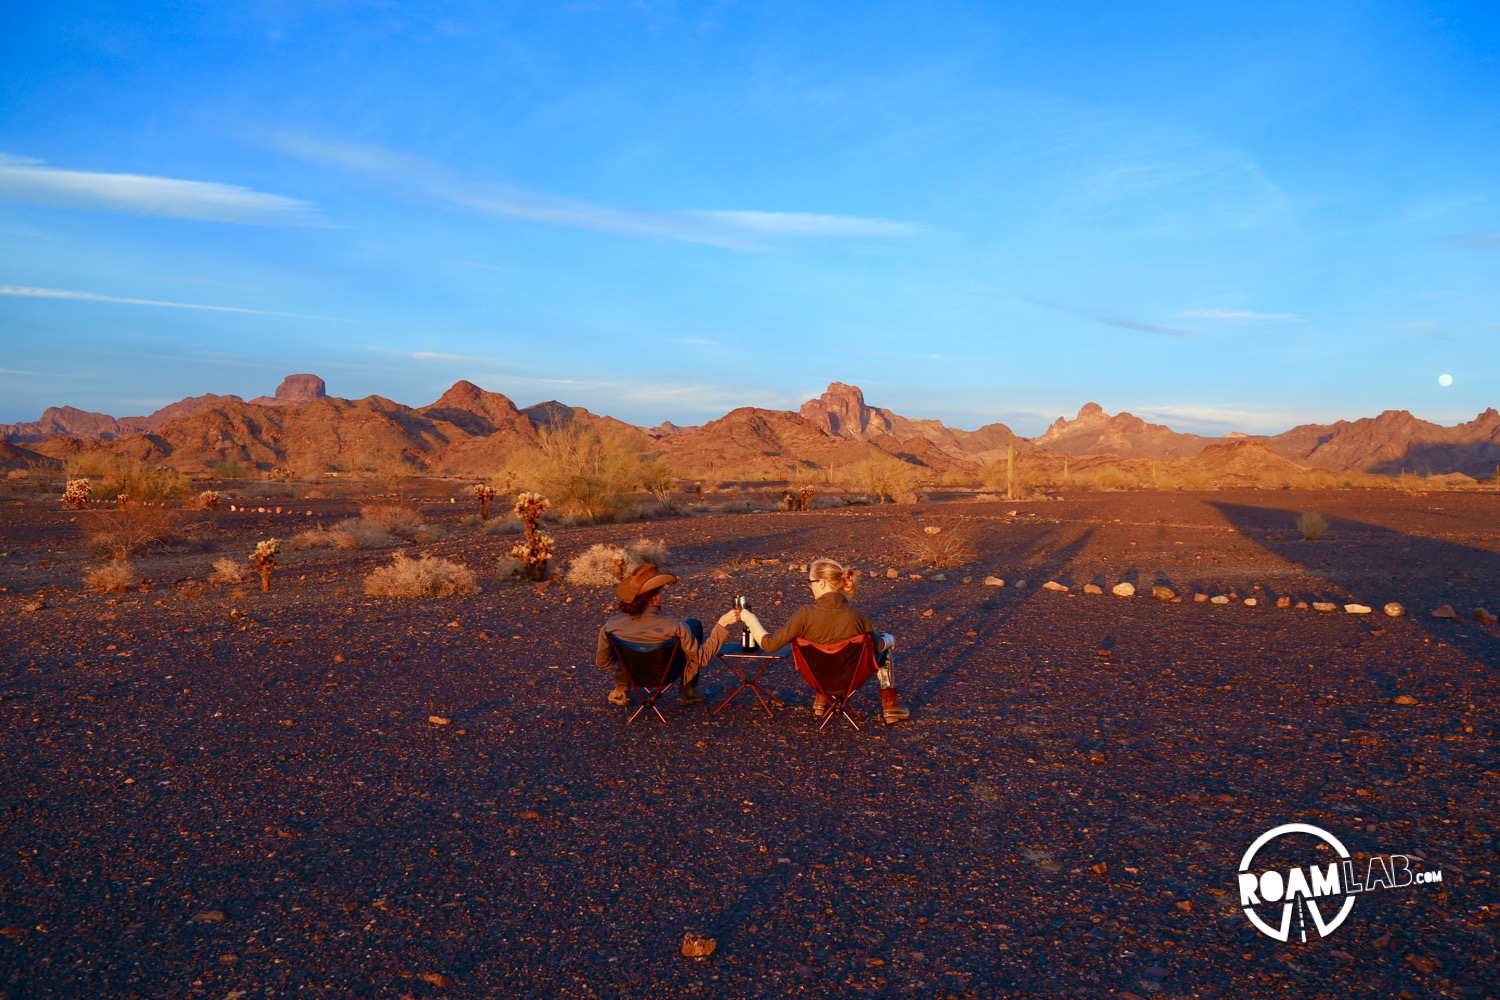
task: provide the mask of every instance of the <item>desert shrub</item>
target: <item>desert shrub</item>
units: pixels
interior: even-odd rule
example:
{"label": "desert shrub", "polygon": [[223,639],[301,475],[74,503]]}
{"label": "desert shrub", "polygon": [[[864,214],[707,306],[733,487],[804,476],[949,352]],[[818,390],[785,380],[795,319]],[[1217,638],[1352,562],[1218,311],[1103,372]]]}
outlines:
{"label": "desert shrub", "polygon": [[1321,537],[1327,530],[1329,526],[1327,519],[1319,513],[1314,511],[1300,513],[1295,523],[1302,535],[1303,540],[1314,541]]}
{"label": "desert shrub", "polygon": [[677,508],[673,505],[652,499],[637,501],[631,504],[618,516],[618,520],[624,522],[653,520],[671,516],[677,512]]}
{"label": "desert shrub", "polygon": [[409,505],[397,503],[375,503],[362,506],[360,519],[368,525],[378,528],[395,537],[409,540],[415,538],[425,523],[420,513]]}
{"label": "desert shrub", "polygon": [[92,551],[122,559],[132,554],[180,540],[183,536],[185,526],[181,512],[164,506],[127,499],[113,507],[91,510],[80,516],[79,523],[87,547]]}
{"label": "desert shrub", "polygon": [[520,560],[509,554],[503,554],[497,558],[494,571],[496,576],[503,580],[517,580],[523,577],[524,571]]}
{"label": "desert shrub", "polygon": [[917,501],[918,470],[910,464],[891,456],[878,456],[866,460],[855,467],[852,485],[864,491],[879,502],[912,503]]}
{"label": "desert shrub", "polygon": [[244,465],[234,460],[222,460],[215,463],[210,470],[215,479],[242,479],[247,477],[251,471]]}
{"label": "desert shrub", "polygon": [[1215,479],[1208,471],[1188,469],[1178,474],[1175,478],[1175,488],[1179,490],[1203,490],[1211,488]]}
{"label": "desert shrub", "polygon": [[908,539],[906,546],[908,552],[913,559],[922,564],[934,567],[954,567],[973,562],[975,555],[971,539],[959,532],[943,532],[936,534],[921,534]]}
{"label": "desert shrub", "polygon": [[209,583],[217,585],[233,585],[243,583],[246,576],[246,563],[229,557],[224,557],[215,561],[208,579]]}
{"label": "desert shrub", "polygon": [[616,585],[625,575],[628,557],[625,549],[618,546],[595,544],[571,562],[565,578],[567,583],[579,586],[600,587]]}
{"label": "desert shrub", "polygon": [[424,555],[415,561],[398,552],[390,565],[375,570],[363,583],[366,596],[409,598],[437,598],[477,593],[479,589],[472,573],[466,566],[445,559]]}
{"label": "desert shrub", "polygon": [[642,536],[635,539],[625,547],[631,567],[645,563],[651,563],[663,568],[670,564],[671,556],[670,550],[664,539],[648,539]]}
{"label": "desert shrub", "polygon": [[180,496],[190,488],[190,481],[175,469],[164,467],[154,468],[121,456],[105,455],[92,455],[74,459],[68,465],[69,479],[86,478],[91,481],[93,497],[97,499],[127,495],[136,500],[159,500]]}
{"label": "desert shrub", "polygon": [[111,593],[127,591],[139,581],[131,563],[125,558],[117,558],[108,563],[88,569],[85,574],[85,586],[88,590],[98,593]]}
{"label": "desert shrub", "polygon": [[479,534],[484,535],[515,534],[524,530],[520,521],[514,517],[482,519],[475,515],[471,514],[462,517],[459,524],[463,527],[473,529]]}
{"label": "desert shrub", "polygon": [[1109,490],[1124,490],[1141,487],[1145,483],[1138,477],[1123,469],[1110,465],[1074,474],[1075,486],[1086,489]]}
{"label": "desert shrub", "polygon": [[522,489],[549,496],[563,512],[579,515],[591,521],[614,514],[620,508],[626,496],[638,488],[666,494],[676,478],[662,460],[649,458],[643,453],[648,440],[636,431],[607,427],[601,429],[570,423],[556,428],[543,428],[535,444],[512,454],[508,472]]}

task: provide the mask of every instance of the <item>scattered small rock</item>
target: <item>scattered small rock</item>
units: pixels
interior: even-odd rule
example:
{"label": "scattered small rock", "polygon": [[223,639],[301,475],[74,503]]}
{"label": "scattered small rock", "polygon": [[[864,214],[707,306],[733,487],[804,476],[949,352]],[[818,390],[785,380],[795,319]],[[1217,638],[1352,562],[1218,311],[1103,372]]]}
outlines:
{"label": "scattered small rock", "polygon": [[682,957],[699,959],[708,957],[716,950],[716,943],[714,939],[701,936],[688,931],[684,936],[681,946]]}
{"label": "scattered small rock", "polygon": [[1210,599],[1209,595],[1199,592],[1194,594],[1193,599],[1195,603],[1207,603]]}
{"label": "scattered small rock", "polygon": [[1133,584],[1126,582],[1122,582],[1115,585],[1111,588],[1111,593],[1118,597],[1131,597],[1135,595],[1136,589]]}
{"label": "scattered small rock", "polygon": [[1298,601],[1294,605],[1295,609],[1304,610],[1308,609],[1310,607],[1306,601]]}
{"label": "scattered small rock", "polygon": [[1331,612],[1337,610],[1338,605],[1332,602],[1327,602],[1319,601],[1312,604],[1313,609],[1322,612]]}
{"label": "scattered small rock", "polygon": [[1050,580],[1042,585],[1043,589],[1048,591],[1065,593],[1069,592],[1069,588],[1065,585],[1053,580]]}
{"label": "scattered small rock", "polygon": [[937,582],[946,582],[947,578],[945,574],[938,573],[933,575],[932,575],[930,579]]}
{"label": "scattered small rock", "polygon": [[1355,614],[1369,614],[1373,611],[1370,606],[1354,603],[1344,605],[1344,609],[1346,613]]}
{"label": "scattered small rock", "polygon": [[1390,602],[1385,604],[1383,610],[1385,615],[1389,617],[1402,617],[1405,613],[1405,609],[1403,605],[1398,602]]}
{"label": "scattered small rock", "polygon": [[900,574],[894,567],[886,569],[886,577],[889,579],[898,579]]}
{"label": "scattered small rock", "polygon": [[20,610],[24,613],[30,614],[45,608],[47,604],[42,600],[39,599],[26,602],[22,605]]}
{"label": "scattered small rock", "polygon": [[1157,600],[1162,601],[1171,601],[1176,595],[1174,591],[1167,587],[1155,584],[1152,588],[1152,597]]}
{"label": "scattered small rock", "polygon": [[876,570],[870,570],[867,575],[871,578],[876,578],[881,574]]}
{"label": "scattered small rock", "polygon": [[922,574],[916,573],[909,573],[909,579],[914,580],[922,580],[923,578]]}
{"label": "scattered small rock", "polygon": [[1278,608],[1290,608],[1292,605],[1292,601],[1290,597],[1286,596],[1282,596],[1277,599],[1276,606]]}
{"label": "scattered small rock", "polygon": [[1005,586],[1005,581],[1002,579],[995,576],[987,576],[983,581],[985,586],[994,587],[1001,587]]}
{"label": "scattered small rock", "polygon": [[225,919],[225,914],[220,910],[203,910],[195,913],[192,918],[192,922],[204,924],[211,923],[222,923]]}
{"label": "scattered small rock", "polygon": [[433,986],[444,989],[453,987],[457,983],[453,979],[445,975],[438,973],[419,973],[416,978]]}
{"label": "scattered small rock", "polygon": [[451,720],[447,718],[437,715],[430,715],[428,719],[429,723],[440,726],[445,726],[450,724]]}
{"label": "scattered small rock", "polygon": [[1244,599],[1243,604],[1248,607],[1254,607],[1258,606],[1258,598],[1251,597]]}
{"label": "scattered small rock", "polygon": [[1211,603],[1218,605],[1227,605],[1229,602],[1229,597],[1226,595],[1216,595],[1211,598]]}
{"label": "scattered small rock", "polygon": [[1084,585],[1083,592],[1086,594],[1095,595],[1099,595],[1103,593],[1103,589],[1099,586],[1092,583]]}
{"label": "scattered small rock", "polygon": [[935,535],[941,532],[941,527],[935,526],[924,526],[923,531],[929,535]]}
{"label": "scattered small rock", "polygon": [[1102,875],[1106,874],[1108,870],[1108,866],[1106,861],[1101,861],[1090,866],[1090,868],[1095,874]]}
{"label": "scattered small rock", "polygon": [[1016,581],[1014,585],[1015,589],[1024,589],[1027,585],[1027,581],[1023,579]]}
{"label": "scattered small rock", "polygon": [[1434,610],[1431,615],[1433,618],[1444,619],[1454,619],[1457,617],[1452,607],[1445,604]]}
{"label": "scattered small rock", "polygon": [[1394,698],[1394,704],[1406,706],[1413,706],[1421,704],[1414,696],[1403,694]]}
{"label": "scattered small rock", "polygon": [[933,617],[935,613],[934,609],[929,608],[925,610],[922,614],[923,617],[928,618]]}
{"label": "scattered small rock", "polygon": [[1474,618],[1481,623],[1490,624],[1496,623],[1497,619],[1496,615],[1484,608],[1474,608],[1473,614]]}
{"label": "scattered small rock", "polygon": [[967,585],[973,583],[973,577],[966,576],[961,579],[962,584]]}

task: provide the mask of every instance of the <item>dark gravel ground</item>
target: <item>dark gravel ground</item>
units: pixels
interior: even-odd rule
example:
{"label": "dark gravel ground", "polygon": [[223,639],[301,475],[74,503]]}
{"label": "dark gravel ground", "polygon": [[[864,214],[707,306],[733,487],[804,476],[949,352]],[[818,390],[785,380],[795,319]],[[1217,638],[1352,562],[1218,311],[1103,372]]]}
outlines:
{"label": "dark gravel ground", "polygon": [[[769,722],[747,698],[710,720],[730,674],[710,666],[705,704],[627,727],[591,657],[606,591],[482,582],[481,595],[430,602],[364,598],[359,580],[391,552],[290,552],[271,592],[202,586],[213,558],[303,526],[269,514],[212,514],[220,551],[142,559],[152,589],[109,598],[82,592],[76,530],[52,502],[8,501],[0,518],[0,797],[0,997],[651,997],[655,996],[1484,997],[1499,995],[1496,723],[1500,632],[1469,617],[1474,606],[1500,606],[1500,496],[1253,492],[1083,495],[1048,503],[971,502],[701,518],[557,530],[563,562],[597,541],[665,537],[680,575],[668,609],[710,620],[747,592],[773,627],[805,596],[789,565],[824,553],[882,571],[857,598],[879,627],[896,632],[909,724],[816,730],[800,680],[786,667],[770,683],[790,707]],[[1296,820],[1330,829],[1356,854],[1409,854],[1444,881],[1360,896],[1350,921],[1328,938],[1282,944],[1255,932],[1239,910],[1235,875],[1241,853],[1265,829]],[[419,548],[484,569],[510,540],[459,533],[460,504],[423,506],[453,537]],[[962,537],[975,557],[939,582],[908,551],[926,540]],[[1077,594],[1083,583],[1126,580],[1190,595],[1185,604]],[[1375,604],[1374,617],[1274,608],[1280,596]],[[1302,542],[1291,521],[1314,506],[1333,523],[1323,541]],[[680,957],[685,931],[716,939],[710,959]],[[295,501],[325,517],[353,512],[350,501]],[[1229,606],[1192,603],[1198,591],[1237,594]],[[1379,617],[1387,600],[1406,602],[1410,618]],[[1460,620],[1430,619],[1437,603],[1452,603]],[[1073,586],[1067,596],[1038,589],[1048,578]]]}

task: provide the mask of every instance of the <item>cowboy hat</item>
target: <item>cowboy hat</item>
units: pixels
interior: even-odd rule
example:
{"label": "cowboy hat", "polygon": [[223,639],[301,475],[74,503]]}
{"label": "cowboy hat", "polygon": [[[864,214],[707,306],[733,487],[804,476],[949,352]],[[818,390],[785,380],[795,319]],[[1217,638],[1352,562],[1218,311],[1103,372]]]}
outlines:
{"label": "cowboy hat", "polygon": [[618,586],[616,592],[618,598],[622,603],[634,600],[644,592],[676,582],[678,578],[670,574],[660,573],[656,565],[651,563],[645,563],[635,568]]}

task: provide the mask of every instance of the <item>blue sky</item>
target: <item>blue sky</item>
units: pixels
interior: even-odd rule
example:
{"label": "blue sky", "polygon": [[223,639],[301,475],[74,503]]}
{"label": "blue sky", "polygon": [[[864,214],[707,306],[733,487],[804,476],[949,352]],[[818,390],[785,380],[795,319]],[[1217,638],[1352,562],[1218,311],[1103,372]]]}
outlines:
{"label": "blue sky", "polygon": [[336,395],[426,404],[461,377],[526,404],[552,398],[641,423],[698,423],[740,404],[792,408],[835,379],[861,385],[871,403],[969,428],[1000,419],[1029,435],[1089,400],[1198,432],[1265,431],[1400,408],[1449,424],[1500,402],[1500,16],[1495,3],[654,3],[285,2],[4,5],[0,22],[0,422],[32,418],[54,403],[133,415],[198,392],[265,394],[288,372],[317,372]]}

